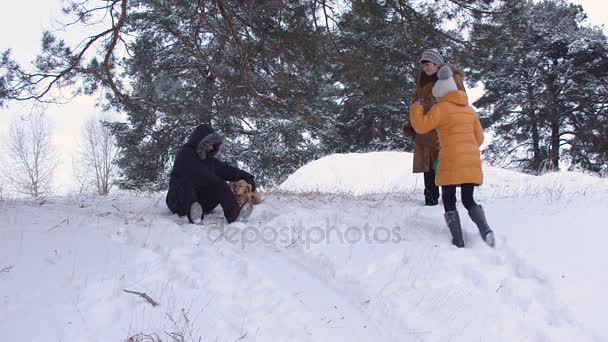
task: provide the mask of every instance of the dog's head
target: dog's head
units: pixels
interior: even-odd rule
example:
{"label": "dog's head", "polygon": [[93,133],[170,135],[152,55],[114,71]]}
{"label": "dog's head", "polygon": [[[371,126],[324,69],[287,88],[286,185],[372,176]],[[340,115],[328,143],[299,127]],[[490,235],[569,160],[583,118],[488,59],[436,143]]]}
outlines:
{"label": "dog's head", "polygon": [[238,181],[230,183],[230,187],[238,203],[241,205],[250,201],[252,197],[252,188],[250,184],[243,180]]}
{"label": "dog's head", "polygon": [[252,192],[252,188],[250,184],[243,180],[238,180],[240,181],[232,182],[230,185],[232,192],[236,195],[238,195]]}

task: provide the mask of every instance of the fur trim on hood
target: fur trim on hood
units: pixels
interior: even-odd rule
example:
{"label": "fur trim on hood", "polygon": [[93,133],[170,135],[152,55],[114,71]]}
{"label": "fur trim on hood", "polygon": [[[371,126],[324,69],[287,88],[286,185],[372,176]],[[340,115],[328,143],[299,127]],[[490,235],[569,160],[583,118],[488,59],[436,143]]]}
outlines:
{"label": "fur trim on hood", "polygon": [[456,83],[458,90],[461,90],[466,92],[466,89],[464,85],[464,81],[465,75],[464,70],[456,66],[451,66],[451,70],[453,71],[453,75],[452,76],[454,79]]}
{"label": "fur trim on hood", "polygon": [[197,126],[193,133],[190,136],[186,144],[192,146],[196,151],[200,158],[203,160],[207,159],[209,156],[213,156],[217,154],[222,144],[224,139],[223,135],[214,131],[209,125],[202,124]]}
{"label": "fur trim on hood", "polygon": [[213,132],[206,136],[201,140],[197,146],[196,151],[200,158],[204,160],[208,157],[212,157],[216,155],[219,151],[223,143],[224,136],[217,132]]}

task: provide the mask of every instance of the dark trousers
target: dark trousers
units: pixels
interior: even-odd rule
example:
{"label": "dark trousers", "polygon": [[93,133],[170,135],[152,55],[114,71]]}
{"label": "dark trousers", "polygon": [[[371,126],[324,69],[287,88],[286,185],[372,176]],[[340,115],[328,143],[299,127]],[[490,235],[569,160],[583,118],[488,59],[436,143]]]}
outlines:
{"label": "dark trousers", "polygon": [[[457,185],[451,185],[447,186],[442,186],[442,199],[445,211],[446,212],[456,210],[456,191]],[[477,205],[473,197],[475,185],[473,184],[464,184],[460,185],[461,189],[461,196],[462,202],[466,209],[468,210]]]}
{"label": "dark trousers", "polygon": [[434,205],[438,204],[439,196],[439,187],[435,183],[435,172],[431,169],[432,170],[424,173],[424,183],[425,187],[424,191],[425,199],[425,204],[430,205]]}
{"label": "dark trousers", "polygon": [[169,209],[180,216],[188,215],[191,206],[194,202],[198,202],[203,209],[203,213],[207,214],[220,204],[226,218],[227,214],[239,206],[230,188],[227,183],[223,181],[212,185],[201,187],[197,187],[185,179],[180,181],[174,181],[171,185],[166,198],[166,202]]}

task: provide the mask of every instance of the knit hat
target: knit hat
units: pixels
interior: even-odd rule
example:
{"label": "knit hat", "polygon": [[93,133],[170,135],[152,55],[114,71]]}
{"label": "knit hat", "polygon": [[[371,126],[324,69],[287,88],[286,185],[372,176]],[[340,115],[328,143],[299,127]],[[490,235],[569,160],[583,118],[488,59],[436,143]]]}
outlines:
{"label": "knit hat", "polygon": [[458,90],[456,83],[453,77],[453,71],[449,65],[444,65],[438,70],[437,75],[438,79],[432,89],[432,93],[435,98],[439,98],[443,97],[449,93]]}
{"label": "knit hat", "polygon": [[419,61],[422,65],[423,61],[427,61],[433,63],[438,66],[440,66],[444,64],[444,60],[440,53],[435,49],[428,49],[423,52],[421,57]]}

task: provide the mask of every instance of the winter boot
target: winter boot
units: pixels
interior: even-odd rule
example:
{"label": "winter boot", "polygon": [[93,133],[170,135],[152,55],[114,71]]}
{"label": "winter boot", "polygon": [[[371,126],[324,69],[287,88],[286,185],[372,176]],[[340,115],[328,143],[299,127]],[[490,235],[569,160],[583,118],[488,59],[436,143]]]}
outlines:
{"label": "winter boot", "polygon": [[439,187],[435,185],[435,172],[424,172],[424,186],[425,206],[435,206],[439,204]]}
{"label": "winter boot", "polygon": [[493,232],[490,228],[487,222],[484,211],[481,205],[476,205],[467,211],[470,217],[478,227],[480,234],[483,239],[489,246],[494,247],[495,245],[495,241]]}
{"label": "winter boot", "polygon": [[439,204],[438,200],[431,198],[425,197],[425,206],[435,206]]}
{"label": "winter boot", "polygon": [[444,213],[444,217],[453,238],[452,240],[452,244],[460,248],[464,247],[464,243],[462,231],[458,211],[453,210]]}
{"label": "winter boot", "polygon": [[236,206],[227,212],[225,216],[226,216],[227,221],[230,223],[237,221],[241,222],[246,220],[251,214],[253,210],[253,206],[251,202],[247,202],[240,206]]}
{"label": "winter boot", "polygon": [[194,202],[190,207],[190,209],[187,216],[190,223],[196,224],[200,224],[202,222],[203,214],[203,210],[201,206],[198,202]]}

